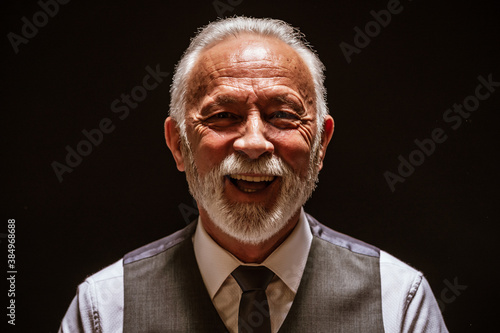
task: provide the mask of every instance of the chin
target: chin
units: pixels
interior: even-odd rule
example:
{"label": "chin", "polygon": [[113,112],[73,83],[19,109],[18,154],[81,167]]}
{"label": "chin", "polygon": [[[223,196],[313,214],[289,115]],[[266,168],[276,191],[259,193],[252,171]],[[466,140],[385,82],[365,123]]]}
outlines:
{"label": "chin", "polygon": [[251,203],[235,203],[230,204],[226,202],[223,204],[218,200],[213,200],[205,210],[208,214],[214,225],[227,235],[241,243],[256,245],[263,243],[279,233],[288,226],[290,220],[300,208],[301,204],[297,207],[288,207],[291,205],[276,205],[271,209],[266,209],[263,205]]}

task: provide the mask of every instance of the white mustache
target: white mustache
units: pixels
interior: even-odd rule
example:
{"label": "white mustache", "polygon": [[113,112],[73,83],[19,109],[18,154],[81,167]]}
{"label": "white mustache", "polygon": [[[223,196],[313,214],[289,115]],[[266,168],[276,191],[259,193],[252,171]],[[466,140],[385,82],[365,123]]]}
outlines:
{"label": "white mustache", "polygon": [[275,155],[266,155],[256,160],[251,160],[239,154],[235,153],[227,157],[220,163],[218,173],[220,176],[224,176],[232,174],[238,174],[249,173],[265,175],[282,176],[289,175],[292,171],[291,167],[286,164],[283,160]]}

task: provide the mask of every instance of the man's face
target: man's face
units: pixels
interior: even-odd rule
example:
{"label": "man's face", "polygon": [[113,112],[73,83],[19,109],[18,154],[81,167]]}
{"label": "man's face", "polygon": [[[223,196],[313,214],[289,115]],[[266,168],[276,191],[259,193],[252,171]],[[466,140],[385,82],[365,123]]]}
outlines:
{"label": "man's face", "polygon": [[[189,184],[195,198],[215,221],[236,210],[241,211],[226,222],[214,221],[240,228],[241,234],[270,234],[280,228],[305,202],[313,190],[324,151],[316,137],[317,131],[314,86],[308,69],[293,49],[281,41],[252,35],[240,35],[217,44],[202,53],[192,72],[188,89],[189,103],[186,114],[186,130],[188,143],[184,143],[183,157]],[[250,226],[246,224],[249,219],[271,219],[285,220],[272,222],[274,227],[262,226],[263,221]],[[268,236],[252,238],[254,243]],[[259,210],[254,214],[249,212],[253,210]]]}

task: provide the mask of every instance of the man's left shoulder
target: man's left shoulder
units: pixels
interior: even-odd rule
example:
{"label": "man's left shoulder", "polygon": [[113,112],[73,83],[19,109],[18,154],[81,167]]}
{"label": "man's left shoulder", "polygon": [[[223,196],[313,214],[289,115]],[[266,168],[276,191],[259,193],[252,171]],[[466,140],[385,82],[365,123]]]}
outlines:
{"label": "man's left shoulder", "polygon": [[382,296],[384,311],[384,322],[386,327],[392,331],[405,332],[409,331],[416,332],[448,332],[445,324],[443,320],[439,306],[428,282],[423,273],[384,251],[381,251],[380,260],[380,267],[382,287]]}
{"label": "man's left shoulder", "polygon": [[405,275],[414,276],[422,275],[422,273],[408,264],[404,262],[390,254],[385,251],[381,250],[380,253],[380,265],[385,267],[395,272],[404,273]]}
{"label": "man's left shoulder", "polygon": [[329,243],[343,248],[355,253],[372,257],[380,258],[380,249],[370,244],[364,242],[355,238],[339,232],[332,229],[321,223],[309,214],[305,213],[306,218],[310,226],[313,236]]}
{"label": "man's left shoulder", "polygon": [[375,246],[334,230],[321,223],[313,217],[306,213],[306,217],[311,229],[313,236],[332,244],[346,249],[354,253],[365,255],[372,257],[378,258],[382,270],[396,273],[398,274],[390,274],[399,279],[404,278],[411,280],[422,280],[422,273],[414,268],[388,253]]}
{"label": "man's left shoulder", "polygon": [[437,303],[430,286],[423,273],[388,253],[374,246],[331,229],[319,222],[310,215],[306,214],[313,236],[318,239],[348,251],[343,253],[361,254],[373,264],[375,258],[380,271],[381,296],[383,312],[384,327],[391,332],[447,332],[446,328]]}

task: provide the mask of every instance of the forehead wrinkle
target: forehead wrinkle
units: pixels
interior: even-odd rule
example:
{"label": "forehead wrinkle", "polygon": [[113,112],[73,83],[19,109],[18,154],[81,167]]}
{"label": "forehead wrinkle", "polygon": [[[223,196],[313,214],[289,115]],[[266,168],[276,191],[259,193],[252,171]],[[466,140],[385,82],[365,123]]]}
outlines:
{"label": "forehead wrinkle", "polygon": [[[253,63],[259,68],[247,68],[246,71],[255,71],[267,69],[271,69],[282,70],[286,72],[294,72],[294,70],[301,74],[304,73],[305,68],[308,73],[308,68],[307,67],[296,51],[290,48],[288,51],[294,52],[290,54],[277,53],[268,47],[266,47],[266,51],[268,51],[262,59],[245,59],[238,55],[246,51],[248,47],[245,47],[244,50],[235,50],[231,53],[222,54],[213,52],[212,48],[205,50],[197,61],[197,66],[192,70],[201,74],[202,70],[206,71],[208,76],[212,76],[214,72],[235,70],[234,71],[242,70],[242,68],[230,68],[233,66],[243,65],[249,63]],[[201,66],[200,70],[196,71],[196,67]],[[269,62],[269,66],[262,65]],[[223,50],[220,52],[224,52],[227,50]]]}
{"label": "forehead wrinkle", "polygon": [[[254,79],[262,78],[267,79],[289,79],[293,84],[294,88],[309,105],[308,99],[315,93],[314,82],[307,66],[294,49],[287,45],[269,38],[259,39],[256,44],[254,39],[244,41],[244,45],[238,45],[234,48],[221,46],[225,41],[219,43],[203,51],[192,70],[188,83],[188,94],[191,104],[197,102],[213,88],[218,86],[217,81],[227,79],[231,80],[246,79],[252,80],[251,85],[255,91]],[[260,53],[264,59],[244,59],[240,55],[254,45],[259,50],[267,51]],[[285,48],[276,49],[276,45],[281,43]],[[222,50],[213,49],[220,45]],[[250,63],[256,66],[244,66]],[[230,87],[232,82],[226,82]]]}
{"label": "forehead wrinkle", "polygon": [[[206,71],[206,74],[199,72],[200,76],[208,77],[211,81],[218,78],[275,78],[286,77],[291,79],[294,73],[292,70],[284,66],[278,66],[274,65],[266,66],[261,66],[254,68],[238,67],[234,67],[229,65],[224,67],[211,69],[210,71]],[[267,75],[261,75],[262,71]]]}
{"label": "forehead wrinkle", "polygon": [[[295,71],[286,66],[273,65],[255,68],[235,68],[230,65],[228,65],[222,68],[213,68],[210,72],[206,71],[206,75],[200,71],[198,77],[202,80],[207,80],[207,86],[213,83],[213,81],[220,79],[258,79],[262,78],[267,79],[278,79],[283,78],[288,79],[298,86],[303,85],[308,85],[313,82],[308,82],[307,77],[304,77],[303,71]],[[267,75],[259,74],[262,72]],[[295,78],[294,76],[299,76]]]}

